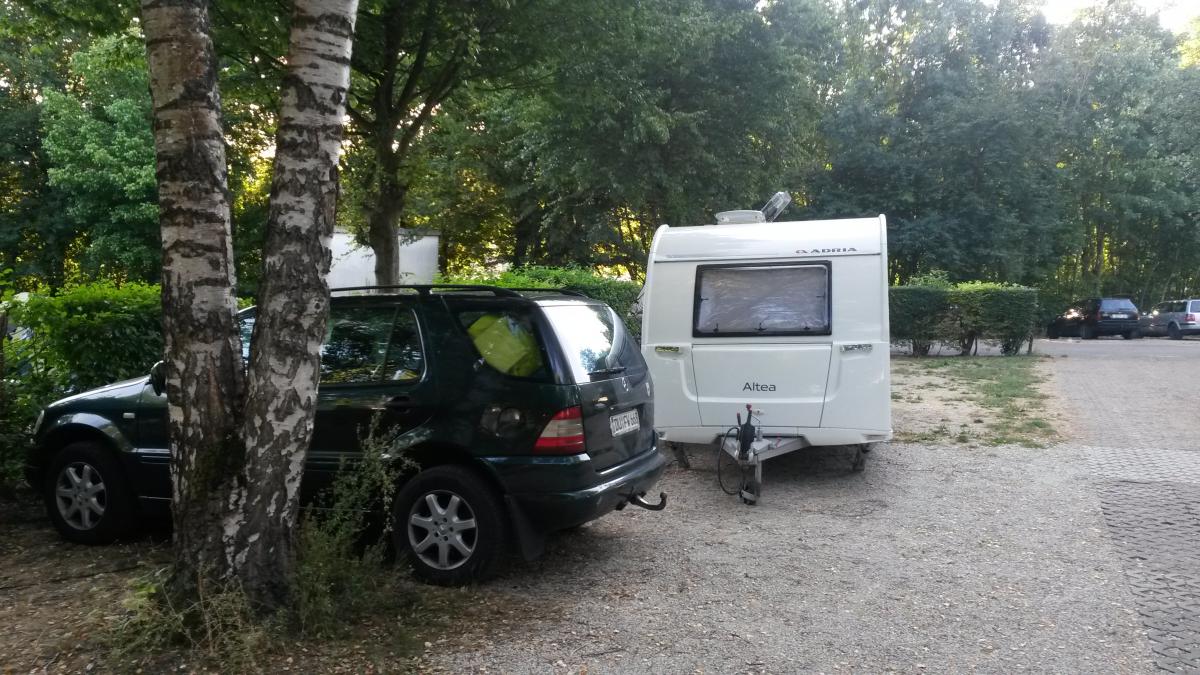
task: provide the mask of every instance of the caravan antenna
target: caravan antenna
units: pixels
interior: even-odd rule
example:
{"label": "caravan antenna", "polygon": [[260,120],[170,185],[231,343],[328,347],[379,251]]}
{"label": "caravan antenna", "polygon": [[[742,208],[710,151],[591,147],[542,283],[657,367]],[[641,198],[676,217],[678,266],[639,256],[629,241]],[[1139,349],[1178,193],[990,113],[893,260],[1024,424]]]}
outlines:
{"label": "caravan antenna", "polygon": [[779,191],[774,194],[760,210],[762,213],[766,222],[772,222],[776,220],[781,213],[785,210],[792,200],[789,194],[784,191]]}

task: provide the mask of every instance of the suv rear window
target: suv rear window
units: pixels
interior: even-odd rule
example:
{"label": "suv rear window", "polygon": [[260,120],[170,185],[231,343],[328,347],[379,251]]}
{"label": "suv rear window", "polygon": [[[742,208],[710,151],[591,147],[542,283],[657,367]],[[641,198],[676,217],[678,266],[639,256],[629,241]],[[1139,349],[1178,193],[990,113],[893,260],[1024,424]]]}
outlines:
{"label": "suv rear window", "polygon": [[769,264],[700,266],[697,271],[693,332],[694,336],[721,337],[787,335],[829,335],[831,330],[830,311],[830,269],[828,263],[770,265]]}
{"label": "suv rear window", "polygon": [[1190,300],[1190,307],[1189,312],[1200,313],[1200,300]]}
{"label": "suv rear window", "polygon": [[578,303],[541,306],[559,342],[576,384],[614,378],[645,367],[637,345],[627,332],[621,319],[607,306]]}
{"label": "suv rear window", "polygon": [[477,309],[457,312],[457,318],[470,337],[476,350],[488,366],[505,375],[541,380],[550,380],[550,373],[545,355],[544,345],[537,329],[527,312],[506,308],[485,310]]}
{"label": "suv rear window", "polygon": [[1124,311],[1137,312],[1136,307],[1129,298],[1103,298],[1101,301],[1101,311],[1109,312],[1118,311]]}

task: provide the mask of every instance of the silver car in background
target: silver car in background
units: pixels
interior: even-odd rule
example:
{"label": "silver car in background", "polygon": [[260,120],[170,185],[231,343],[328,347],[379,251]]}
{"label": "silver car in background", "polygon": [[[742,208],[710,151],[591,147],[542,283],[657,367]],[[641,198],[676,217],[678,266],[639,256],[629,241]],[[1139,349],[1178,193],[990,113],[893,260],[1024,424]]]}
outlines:
{"label": "silver car in background", "polygon": [[1140,318],[1139,328],[1142,335],[1151,336],[1167,336],[1173,339],[1180,339],[1185,335],[1200,334],[1200,299],[1188,299],[1162,302],[1155,305],[1152,310],[1143,314]]}

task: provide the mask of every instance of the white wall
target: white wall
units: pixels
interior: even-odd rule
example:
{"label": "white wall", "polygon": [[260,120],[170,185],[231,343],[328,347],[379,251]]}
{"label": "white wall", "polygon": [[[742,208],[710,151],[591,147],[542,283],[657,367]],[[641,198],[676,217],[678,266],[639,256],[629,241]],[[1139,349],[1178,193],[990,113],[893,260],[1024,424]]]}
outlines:
{"label": "white wall", "polygon": [[[363,286],[374,286],[374,253],[368,246],[358,247],[350,233],[338,230],[334,232],[331,243],[332,263],[328,280],[331,288]],[[431,284],[437,271],[439,235],[435,234],[420,234],[415,239],[402,234],[400,238],[399,263],[403,284]]]}

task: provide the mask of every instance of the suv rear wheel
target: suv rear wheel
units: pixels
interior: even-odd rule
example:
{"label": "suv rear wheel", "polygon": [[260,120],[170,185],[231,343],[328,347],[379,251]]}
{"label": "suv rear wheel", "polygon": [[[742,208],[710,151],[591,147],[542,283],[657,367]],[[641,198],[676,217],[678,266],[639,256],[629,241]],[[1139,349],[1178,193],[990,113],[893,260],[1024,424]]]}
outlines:
{"label": "suv rear wheel", "polygon": [[508,526],[503,505],[495,491],[471,471],[460,466],[438,466],[417,474],[400,489],[393,506],[393,536],[396,550],[409,562],[415,576],[424,581],[441,585],[461,585],[486,579],[498,573],[509,543]]}
{"label": "suv rear wheel", "polygon": [[103,446],[93,442],[75,442],[67,445],[58,452],[49,465],[44,484],[44,497],[50,519],[63,537],[72,542],[94,545],[111,543],[132,529],[134,512],[133,500],[121,466]]}
{"label": "suv rear wheel", "polygon": [[1170,339],[1174,340],[1178,340],[1182,339],[1182,333],[1178,325],[1174,323],[1170,323],[1168,327],[1168,335]]}

